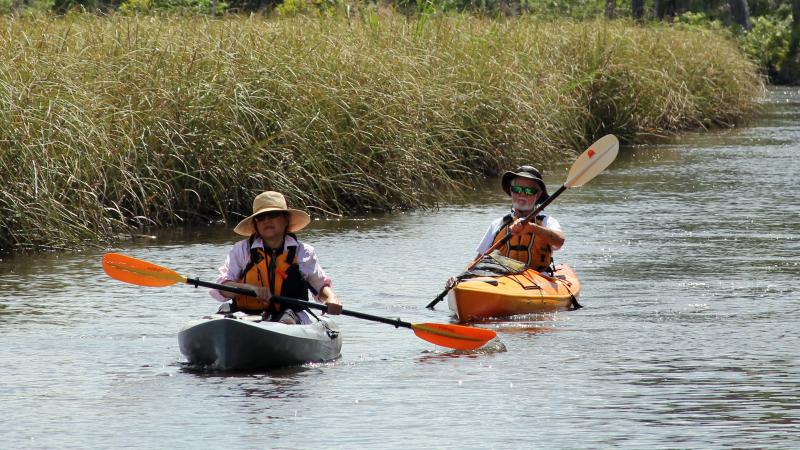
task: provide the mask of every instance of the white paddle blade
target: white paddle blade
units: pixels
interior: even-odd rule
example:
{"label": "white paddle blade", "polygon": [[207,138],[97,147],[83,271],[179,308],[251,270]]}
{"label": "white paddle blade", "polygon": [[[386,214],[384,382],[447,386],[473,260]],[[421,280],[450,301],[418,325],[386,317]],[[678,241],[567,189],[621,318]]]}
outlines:
{"label": "white paddle blade", "polygon": [[604,136],[595,142],[582,154],[577,159],[571,168],[568,174],[567,180],[564,185],[568,188],[579,187],[591,180],[610,165],[617,156],[619,147],[619,141],[612,133]]}

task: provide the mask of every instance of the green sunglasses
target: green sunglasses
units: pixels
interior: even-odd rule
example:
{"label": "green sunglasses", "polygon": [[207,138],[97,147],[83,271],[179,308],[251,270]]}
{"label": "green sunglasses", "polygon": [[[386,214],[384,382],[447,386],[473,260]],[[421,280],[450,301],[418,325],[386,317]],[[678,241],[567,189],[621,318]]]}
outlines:
{"label": "green sunglasses", "polygon": [[516,185],[512,185],[509,190],[513,193],[519,194],[523,193],[526,195],[531,196],[535,195],[540,192],[539,190],[533,187],[525,187]]}

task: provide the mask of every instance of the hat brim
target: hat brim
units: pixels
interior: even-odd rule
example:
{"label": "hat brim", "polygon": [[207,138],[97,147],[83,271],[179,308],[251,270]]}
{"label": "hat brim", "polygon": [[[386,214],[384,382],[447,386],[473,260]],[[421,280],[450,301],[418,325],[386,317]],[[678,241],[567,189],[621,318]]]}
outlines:
{"label": "hat brim", "polygon": [[502,188],[507,195],[511,196],[510,187],[510,183],[514,178],[519,177],[530,179],[536,182],[543,194],[537,199],[537,203],[542,203],[549,195],[545,184],[543,180],[530,174],[523,172],[516,173],[518,172],[507,171],[502,175],[501,184]]}
{"label": "hat brim", "polygon": [[256,232],[252,218],[262,213],[272,211],[286,211],[289,215],[289,224],[287,230],[289,232],[296,232],[306,227],[311,221],[310,216],[305,212],[300,210],[287,208],[287,209],[270,207],[266,208],[262,208],[239,222],[234,229],[234,232],[240,235],[249,237]]}

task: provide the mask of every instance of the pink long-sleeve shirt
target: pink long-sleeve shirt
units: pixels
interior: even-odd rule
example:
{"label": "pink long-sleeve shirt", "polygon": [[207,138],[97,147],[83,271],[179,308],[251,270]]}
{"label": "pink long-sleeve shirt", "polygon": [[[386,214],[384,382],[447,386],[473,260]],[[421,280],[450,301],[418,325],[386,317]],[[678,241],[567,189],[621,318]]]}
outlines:
{"label": "pink long-sleeve shirt", "polygon": [[[319,263],[315,250],[312,246],[300,242],[287,234],[284,244],[284,252],[290,246],[297,246],[297,256],[300,272],[305,280],[316,292],[320,292],[323,287],[332,285],[332,281],[325,273]],[[236,243],[230,250],[225,262],[219,269],[219,274],[217,278],[217,283],[228,281],[239,282],[238,278],[250,259],[250,248],[261,248],[264,244],[260,237],[254,240],[251,247],[248,246],[249,239],[245,239]],[[209,292],[213,298],[223,302],[229,300],[217,290],[213,289]]]}

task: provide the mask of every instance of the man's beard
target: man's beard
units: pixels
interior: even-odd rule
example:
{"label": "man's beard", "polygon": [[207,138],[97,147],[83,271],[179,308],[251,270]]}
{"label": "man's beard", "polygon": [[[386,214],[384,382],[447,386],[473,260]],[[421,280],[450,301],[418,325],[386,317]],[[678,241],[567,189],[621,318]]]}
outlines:
{"label": "man's beard", "polygon": [[513,202],[512,205],[516,214],[521,217],[533,210],[534,203],[532,202],[517,201],[519,202]]}

